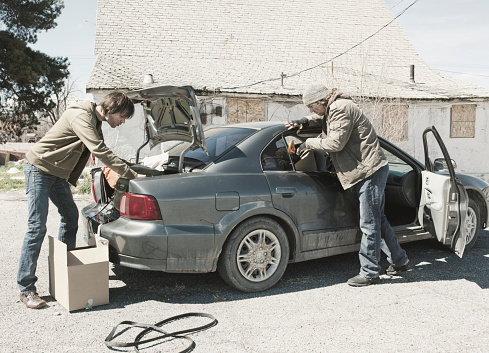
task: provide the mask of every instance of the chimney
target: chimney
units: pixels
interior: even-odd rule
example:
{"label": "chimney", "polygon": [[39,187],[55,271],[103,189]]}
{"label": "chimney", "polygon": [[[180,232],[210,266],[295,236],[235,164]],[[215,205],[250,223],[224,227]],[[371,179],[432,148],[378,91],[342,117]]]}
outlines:
{"label": "chimney", "polygon": [[153,84],[154,82],[152,74],[145,74],[143,77],[143,85],[145,85],[145,86]]}
{"label": "chimney", "polygon": [[414,75],[415,69],[415,65],[410,65],[410,82],[414,84],[415,82],[415,73]]}

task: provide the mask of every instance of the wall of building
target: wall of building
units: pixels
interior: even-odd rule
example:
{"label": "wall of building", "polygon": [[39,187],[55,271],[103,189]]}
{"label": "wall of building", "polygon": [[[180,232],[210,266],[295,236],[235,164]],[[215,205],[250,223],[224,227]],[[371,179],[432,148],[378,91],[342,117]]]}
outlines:
{"label": "wall of building", "polygon": [[489,183],[489,159],[487,156],[489,149],[489,102],[478,103],[475,112],[475,132],[474,137],[468,137],[464,138],[456,137],[451,137],[451,111],[452,103],[437,102],[439,103],[420,103],[410,105],[409,114],[409,140],[399,145],[418,159],[424,162],[423,140],[422,135],[425,128],[429,126],[435,126],[443,140],[452,159],[456,160],[458,172],[475,176],[485,180]]}

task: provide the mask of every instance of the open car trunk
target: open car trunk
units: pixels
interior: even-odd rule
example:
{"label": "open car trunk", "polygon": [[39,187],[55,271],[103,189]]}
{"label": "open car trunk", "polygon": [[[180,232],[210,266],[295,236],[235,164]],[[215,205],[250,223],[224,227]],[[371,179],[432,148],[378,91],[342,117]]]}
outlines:
{"label": "open car trunk", "polygon": [[[145,118],[145,128],[146,140],[139,148],[136,155],[136,163],[130,165],[132,170],[147,177],[173,173],[182,173],[186,152],[200,148],[207,153],[206,145],[196,97],[193,88],[189,86],[160,86],[128,92],[128,96],[133,102],[142,104]],[[148,144],[152,148],[166,141],[177,141],[188,142],[185,149],[180,152],[180,158],[168,161],[163,171],[148,167],[139,164],[139,154],[142,148]],[[129,180],[122,177],[118,180],[114,191],[108,184],[101,168],[95,168],[92,172],[94,198],[103,205],[108,205],[113,197],[113,207],[118,210],[120,205],[120,201],[123,194],[129,191]]]}

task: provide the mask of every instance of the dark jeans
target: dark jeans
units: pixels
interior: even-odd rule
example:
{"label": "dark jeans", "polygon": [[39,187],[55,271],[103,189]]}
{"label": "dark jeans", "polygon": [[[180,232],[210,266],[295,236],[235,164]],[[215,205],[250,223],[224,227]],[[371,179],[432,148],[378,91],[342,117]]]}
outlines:
{"label": "dark jeans", "polygon": [[360,274],[368,278],[378,277],[380,274],[380,267],[379,263],[381,254],[381,249],[387,255],[389,263],[395,266],[404,266],[409,260],[405,251],[401,248],[394,231],[388,221],[384,213],[385,199],[385,188],[389,169],[388,165],[385,165],[369,177],[354,186],[360,205],[360,228],[362,232],[361,249],[360,247],[359,256],[361,267]]}
{"label": "dark jeans", "polygon": [[28,204],[28,228],[23,241],[17,278],[19,288],[22,293],[32,292],[36,292],[35,284],[37,280],[35,273],[38,259],[42,244],[47,230],[46,225],[48,213],[49,199],[56,206],[61,218],[58,239],[66,243],[68,248],[74,248],[76,245],[76,235],[78,228],[78,210],[73,198],[69,183],[64,179],[53,176],[42,171],[27,162],[24,166],[25,185]]}

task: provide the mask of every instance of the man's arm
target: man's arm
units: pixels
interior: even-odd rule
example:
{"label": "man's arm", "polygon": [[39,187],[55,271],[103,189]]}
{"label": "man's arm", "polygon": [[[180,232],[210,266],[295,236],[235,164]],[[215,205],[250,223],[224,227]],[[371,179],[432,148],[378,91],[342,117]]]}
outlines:
{"label": "man's arm", "polygon": [[72,120],[71,125],[74,132],[95,157],[99,159],[102,163],[110,168],[120,175],[130,179],[134,178],[138,175],[128,167],[129,166],[109,149],[102,138],[97,131],[96,127],[93,123],[89,116],[85,117],[80,117],[80,116]]}
{"label": "man's arm", "polygon": [[329,113],[330,115],[328,130],[328,134],[323,138],[310,138],[305,141],[305,147],[326,152],[337,152],[342,150],[348,141],[350,137],[353,126],[353,121],[351,115],[344,109],[340,109],[332,105]]}
{"label": "man's arm", "polygon": [[285,125],[289,130],[294,129],[294,128],[300,130],[303,128],[308,127],[312,127],[321,126],[321,122],[322,120],[320,116],[316,114],[311,114],[313,115],[304,116],[303,118],[286,122]]}

